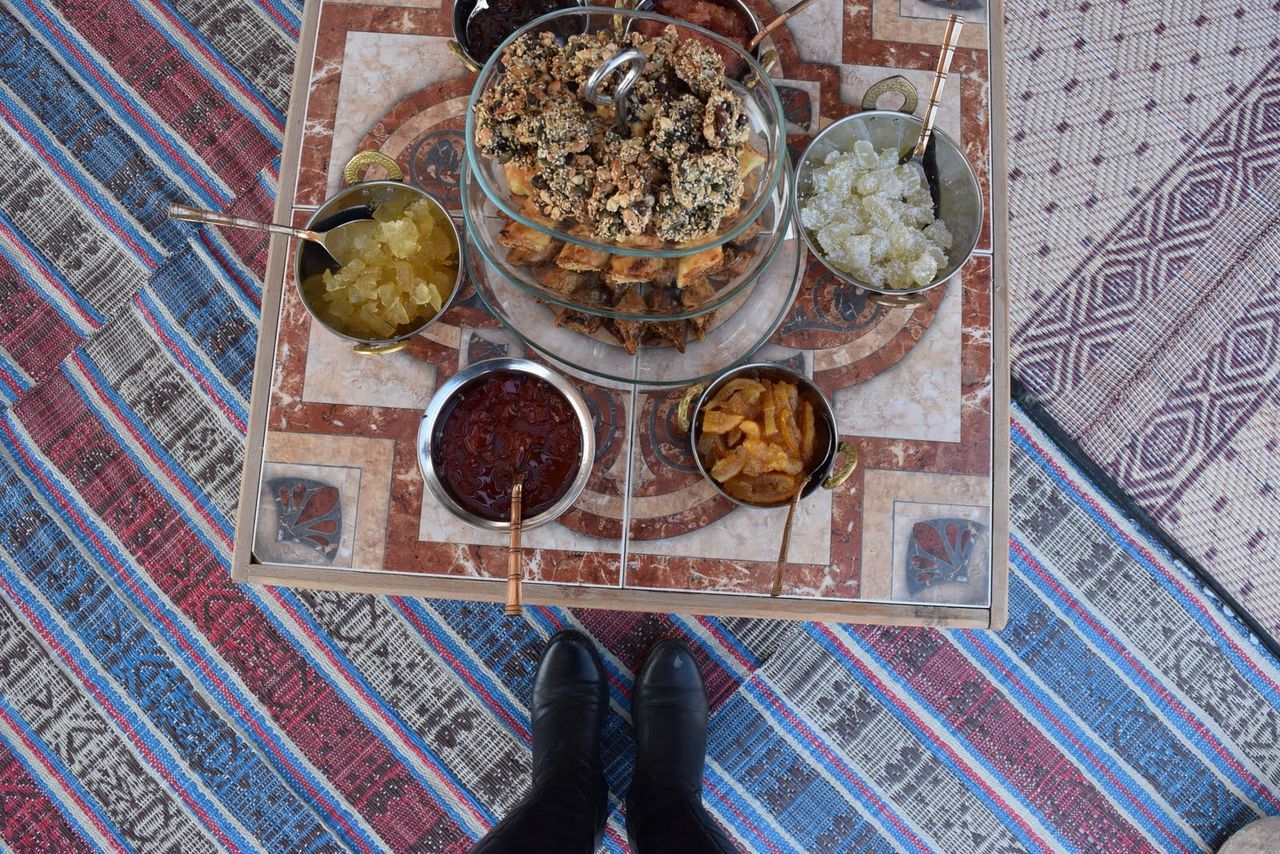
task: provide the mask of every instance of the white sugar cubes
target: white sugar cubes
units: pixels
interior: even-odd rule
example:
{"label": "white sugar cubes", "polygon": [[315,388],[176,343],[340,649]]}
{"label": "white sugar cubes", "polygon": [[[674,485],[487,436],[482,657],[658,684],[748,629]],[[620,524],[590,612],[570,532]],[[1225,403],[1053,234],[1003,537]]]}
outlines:
{"label": "white sugar cubes", "polygon": [[831,151],[812,171],[812,192],[800,205],[801,224],[812,232],[829,263],[871,286],[888,290],[912,289],[930,284],[947,261],[946,251],[952,246],[952,235],[943,221],[934,217],[932,201],[921,169],[917,163],[898,164],[898,153],[887,149],[877,154],[869,140],[858,140],[850,152]]}

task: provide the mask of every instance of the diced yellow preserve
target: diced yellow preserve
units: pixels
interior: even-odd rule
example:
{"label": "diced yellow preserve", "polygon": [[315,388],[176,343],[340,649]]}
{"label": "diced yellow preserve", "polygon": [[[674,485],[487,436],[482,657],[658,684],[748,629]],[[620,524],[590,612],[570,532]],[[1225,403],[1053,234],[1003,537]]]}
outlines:
{"label": "diced yellow preserve", "polygon": [[375,208],[373,223],[351,236],[351,244],[333,247],[336,257],[351,259],[336,271],[328,270],[304,279],[303,290],[309,303],[325,323],[346,334],[361,339],[390,339],[412,331],[435,316],[449,297],[456,280],[459,261],[458,246],[445,214],[434,203],[421,198],[407,205],[394,199]]}

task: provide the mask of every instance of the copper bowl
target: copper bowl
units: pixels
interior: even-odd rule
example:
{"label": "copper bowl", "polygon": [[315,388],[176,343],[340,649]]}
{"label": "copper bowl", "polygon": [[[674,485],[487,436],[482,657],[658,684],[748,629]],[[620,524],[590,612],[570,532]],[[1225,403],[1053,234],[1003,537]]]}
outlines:
{"label": "copper bowl", "polygon": [[[366,151],[354,156],[344,167],[344,182],[349,185],[325,201],[311,216],[304,227],[322,231],[353,220],[367,218],[378,206],[394,199],[406,198],[412,201],[425,198],[443,213],[458,248],[458,270],[450,293],[444,297],[441,308],[431,317],[407,332],[385,339],[364,339],[353,336],[329,324],[311,303],[302,285],[306,278],[327,269],[333,269],[336,263],[319,245],[300,240],[295,255],[295,281],[301,301],[315,321],[336,335],[353,342],[353,350],[363,355],[387,355],[404,349],[412,338],[431,325],[445,313],[462,284],[465,266],[462,256],[462,242],[456,225],[439,199],[422,189],[404,182],[402,173],[395,161],[380,152]],[[359,180],[360,170],[371,165],[381,166],[389,176],[384,180]]]}
{"label": "copper bowl", "polygon": [[[677,420],[689,436],[690,451],[702,476],[716,488],[717,492],[735,503],[745,507],[762,508],[785,506],[788,501],[765,504],[748,503],[732,496],[710,474],[697,451],[697,445],[701,435],[701,417],[704,408],[721,388],[731,381],[740,378],[789,382],[797,387],[800,398],[813,406],[815,414],[815,461],[801,474],[808,479],[800,498],[806,498],[820,488],[834,490],[843,485],[852,474],[858,463],[858,453],[854,444],[839,439],[839,433],[833,408],[824,394],[807,376],[792,369],[774,363],[751,363],[727,370],[710,383],[691,386],[686,392],[677,411]],[[845,460],[837,469],[836,462],[842,454]]]}

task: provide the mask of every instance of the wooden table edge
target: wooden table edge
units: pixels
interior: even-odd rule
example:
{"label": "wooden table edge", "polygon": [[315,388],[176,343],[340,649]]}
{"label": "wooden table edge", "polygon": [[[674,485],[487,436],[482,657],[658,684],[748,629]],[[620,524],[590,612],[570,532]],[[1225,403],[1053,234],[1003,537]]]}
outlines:
{"label": "wooden table edge", "polygon": [[[234,532],[231,575],[234,581],[248,581],[251,551],[255,532],[267,420],[273,377],[283,279],[287,264],[279,264],[280,256],[288,251],[288,239],[274,234],[270,241],[262,294],[261,315],[250,398],[249,421],[245,444],[245,459],[239,493],[239,505]],[[292,224],[292,191],[297,179],[313,57],[318,29],[317,24],[322,4],[321,0],[306,0],[300,26],[301,37],[297,49],[274,211],[274,221]]]}
{"label": "wooden table edge", "polygon": [[[838,601],[784,597],[773,599],[762,595],[658,590],[628,588],[626,601],[616,600],[617,588],[527,581],[521,588],[525,604],[632,611],[877,624],[969,628],[988,628],[991,612],[986,608],[878,602]],[[242,582],[371,594],[404,595],[501,603],[505,598],[505,579],[442,576],[379,570],[295,566],[252,562],[243,568]]]}
{"label": "wooden table edge", "polygon": [[991,0],[988,13],[989,50],[988,63],[990,82],[989,104],[991,133],[992,263],[992,339],[1001,343],[993,367],[992,418],[992,555],[989,629],[1001,630],[1008,622],[1008,604],[1010,484],[1010,368],[1007,152],[1007,104],[1003,36],[1003,0]]}

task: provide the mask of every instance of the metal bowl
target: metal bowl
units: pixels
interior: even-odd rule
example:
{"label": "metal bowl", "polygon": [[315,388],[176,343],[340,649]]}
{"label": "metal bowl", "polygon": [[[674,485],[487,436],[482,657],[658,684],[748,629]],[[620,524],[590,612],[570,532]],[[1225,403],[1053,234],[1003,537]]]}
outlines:
{"label": "metal bowl", "polygon": [[[688,433],[691,453],[701,474],[721,495],[744,507],[763,508],[785,506],[787,501],[766,505],[745,502],[731,495],[710,475],[697,451],[697,444],[701,434],[701,417],[704,407],[725,384],[737,378],[779,380],[795,384],[801,400],[809,401],[815,412],[815,459],[803,474],[809,479],[800,497],[806,498],[819,488],[833,490],[843,485],[857,466],[858,452],[852,443],[840,440],[834,411],[828,399],[808,377],[792,369],[772,363],[751,363],[727,370],[708,385],[694,385],[687,390],[677,412],[677,420]],[[844,461],[837,471],[835,462],[840,455],[844,455]]]}
{"label": "metal bowl", "polygon": [[[479,73],[489,57],[476,57],[466,37],[466,23],[478,0],[455,0],[451,17],[453,39],[448,42],[448,47],[471,73]],[[754,52],[755,57],[766,72],[772,72],[780,59],[772,36],[766,36]],[[718,0],[723,4],[732,8],[742,16],[748,25],[749,38],[758,34],[763,27],[758,15],[742,0]],[[651,11],[652,0],[620,0],[615,5],[626,8],[632,8],[642,11]],[[566,0],[564,7],[591,5],[585,0]]]}
{"label": "metal bowl", "polygon": [[[466,24],[472,12],[478,4],[478,0],[455,0],[452,11],[451,20],[453,39],[446,43],[449,49],[471,73],[479,73],[489,56],[479,57],[474,53],[466,35]],[[564,0],[562,8],[587,5],[587,0]]]}
{"label": "metal bowl", "polygon": [[[402,172],[394,160],[377,151],[365,151],[354,156],[344,168],[344,180],[349,186],[331,197],[313,213],[304,228],[323,231],[354,220],[366,218],[380,205],[396,199],[427,200],[443,213],[458,248],[458,269],[452,289],[444,299],[441,308],[430,318],[406,333],[386,339],[364,339],[353,336],[327,323],[312,304],[302,286],[304,279],[324,270],[337,268],[334,260],[318,245],[301,240],[295,253],[295,281],[301,301],[313,318],[332,333],[355,343],[353,349],[362,355],[386,355],[404,349],[412,338],[427,328],[445,313],[462,284],[465,266],[462,257],[462,242],[456,225],[441,202],[426,191],[404,182]],[[371,165],[382,166],[389,176],[387,180],[359,181],[360,170]]]}
{"label": "metal bowl", "polygon": [[948,263],[929,284],[908,289],[892,290],[873,286],[836,267],[827,260],[813,233],[800,222],[799,207],[812,191],[812,173],[814,166],[834,150],[850,152],[858,139],[869,139],[878,152],[886,148],[900,151],[913,144],[920,134],[921,120],[913,115],[887,110],[869,110],[842,118],[830,124],[813,139],[798,162],[793,187],[799,229],[805,242],[817,259],[841,280],[874,293],[896,296],[909,296],[933,288],[953,275],[969,260],[976,246],[983,224],[983,202],[976,175],[962,149],[946,134],[935,128],[933,132],[937,154],[940,212],[953,236],[952,248],[948,252]]}
{"label": "metal bowl", "polygon": [[496,372],[515,372],[529,374],[548,382],[564,396],[576,416],[581,432],[581,458],[576,476],[557,502],[538,515],[522,520],[522,528],[529,529],[551,522],[573,505],[583,490],[590,476],[595,453],[595,431],[593,419],[582,395],[568,380],[545,365],[525,359],[499,358],[473,363],[450,378],[435,392],[426,409],[418,433],[416,446],[419,465],[426,485],[434,497],[461,521],[483,530],[505,532],[511,529],[509,520],[494,521],[471,513],[456,502],[445,487],[435,467],[432,455],[433,442],[437,441],[454,399],[467,387],[482,378]]}

